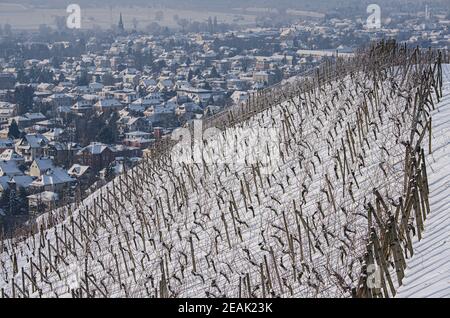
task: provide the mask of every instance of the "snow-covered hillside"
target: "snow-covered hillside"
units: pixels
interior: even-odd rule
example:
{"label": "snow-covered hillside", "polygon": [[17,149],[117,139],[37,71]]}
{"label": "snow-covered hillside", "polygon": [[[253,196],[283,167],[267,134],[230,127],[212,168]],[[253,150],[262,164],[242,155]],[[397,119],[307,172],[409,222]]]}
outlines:
{"label": "snow-covered hillside", "polygon": [[406,275],[402,285],[399,289],[398,297],[450,297],[450,167],[450,65],[445,65],[443,69],[443,100],[436,106],[436,110],[431,113],[433,122],[432,135],[433,142],[432,153],[427,155],[427,164],[429,173],[430,203],[431,215],[425,223],[425,229],[422,240],[414,242],[414,250],[415,254],[407,263]]}
{"label": "snow-covered hillside", "polygon": [[[422,233],[422,223],[429,213],[426,170],[421,159],[422,145],[427,144],[428,114],[439,97],[439,64],[434,64],[436,57],[382,45],[378,49],[367,53],[359,60],[360,68],[307,90],[299,89],[283,101],[227,128],[225,132],[200,143],[205,151],[193,158],[181,154],[179,146],[155,160],[147,160],[92,195],[76,208],[66,208],[41,217],[35,234],[0,242],[0,287],[5,297],[239,297],[372,297],[394,295],[402,279],[412,251],[410,241]],[[368,287],[372,276],[370,265],[376,265],[381,278],[372,289]],[[272,137],[255,141],[253,132],[276,132]],[[439,206],[437,191],[430,197],[432,209]],[[433,134],[439,134],[439,119],[433,120]],[[208,164],[207,156],[218,159]],[[430,175],[430,188],[436,179]],[[423,64],[412,65],[423,59]]]}

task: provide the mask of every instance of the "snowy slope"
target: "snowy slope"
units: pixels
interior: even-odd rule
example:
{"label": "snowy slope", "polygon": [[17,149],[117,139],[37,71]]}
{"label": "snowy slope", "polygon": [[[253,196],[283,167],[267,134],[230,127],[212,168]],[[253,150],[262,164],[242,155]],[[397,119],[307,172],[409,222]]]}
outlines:
{"label": "snowy slope", "polygon": [[398,297],[450,297],[450,65],[446,65],[443,69],[443,85],[444,95],[442,101],[436,105],[436,110],[431,113],[433,126],[432,131],[432,154],[428,154],[426,159],[428,167],[429,178],[431,214],[425,223],[425,229],[422,240],[414,242],[414,255],[407,263],[406,275],[402,285],[399,289]]}
{"label": "snowy slope", "polygon": [[[64,209],[52,214],[56,218],[49,227],[22,241],[18,239],[3,242],[0,257],[0,287],[5,294],[20,297],[69,297],[81,292],[83,297],[259,297],[270,296],[293,297],[350,297],[360,278],[370,229],[376,223],[368,217],[367,204],[376,200],[374,188],[389,206],[386,211],[374,204],[379,212],[377,222],[386,223],[403,192],[405,143],[409,138],[412,121],[412,108],[408,101],[417,88],[408,86],[408,80],[399,86],[399,73],[389,69],[379,82],[373,83],[373,73],[357,72],[337,79],[312,92],[304,92],[290,100],[274,106],[227,130],[233,132],[238,127],[248,131],[271,127],[278,129],[277,138],[281,152],[268,174],[261,173],[260,166],[250,162],[250,156],[257,152],[267,155],[266,144],[260,143],[239,160],[227,161],[224,148],[206,147],[208,153],[214,152],[227,163],[183,163],[179,152],[172,152],[156,162],[144,162],[95,193],[75,209]],[[49,223],[48,215],[39,221]],[[393,265],[388,263],[388,270],[393,272]]]}

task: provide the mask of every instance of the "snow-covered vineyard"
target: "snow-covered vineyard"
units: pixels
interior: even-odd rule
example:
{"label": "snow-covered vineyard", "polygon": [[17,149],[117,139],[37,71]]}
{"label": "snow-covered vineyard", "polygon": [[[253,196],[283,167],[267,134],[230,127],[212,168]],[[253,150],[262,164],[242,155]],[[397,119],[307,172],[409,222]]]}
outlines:
{"label": "snow-covered vineyard", "polygon": [[425,230],[421,241],[416,240],[413,244],[414,256],[408,261],[403,284],[399,289],[398,297],[443,297],[450,298],[450,178],[450,172],[449,168],[450,154],[450,65],[444,65],[443,70],[443,95],[442,100],[431,113],[432,119],[432,141],[433,145],[431,153],[426,150],[426,160],[430,192],[429,200],[431,213],[425,224]]}
{"label": "snow-covered vineyard", "polygon": [[[438,170],[446,165],[447,125],[446,115],[434,117],[439,111],[448,114],[450,106],[449,67],[442,62],[448,60],[447,53],[409,49],[392,43],[383,42],[359,53],[353,60],[326,65],[311,77],[255,95],[247,106],[218,116],[204,123],[204,128],[221,127],[226,133],[202,141],[203,154],[191,163],[185,149],[179,147],[147,160],[78,204],[41,216],[34,225],[15,238],[0,242],[0,279],[1,297],[345,297],[391,297],[415,282],[409,278],[419,271],[408,267],[416,258],[416,246],[423,254],[435,246],[424,245],[428,236],[427,222],[439,223],[445,219],[444,236],[449,223],[447,195],[430,193],[435,184],[443,184]],[[227,132],[233,139],[238,127],[241,132],[276,131],[274,138],[264,140],[231,158],[227,156],[233,140],[223,138]],[[236,138],[237,149],[246,149],[252,138]],[[435,151],[439,161],[431,175],[429,165]],[[433,137],[440,134],[440,149],[434,149]],[[218,160],[208,164],[206,156],[215,156]],[[434,208],[441,216],[433,220]]]}

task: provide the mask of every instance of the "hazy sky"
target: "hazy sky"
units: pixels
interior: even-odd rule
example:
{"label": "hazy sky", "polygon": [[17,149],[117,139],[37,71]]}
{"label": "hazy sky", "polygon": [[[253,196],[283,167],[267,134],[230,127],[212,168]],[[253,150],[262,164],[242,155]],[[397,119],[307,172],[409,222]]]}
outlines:
{"label": "hazy sky", "polygon": [[[391,12],[400,10],[423,11],[426,5],[439,4],[444,14],[450,7],[450,0],[429,0],[425,1],[417,0],[0,0],[0,24],[10,24],[17,29],[36,29],[43,24],[51,26],[55,25],[55,17],[67,15],[65,10],[68,4],[75,3],[80,5],[82,9],[82,19],[84,27],[89,28],[96,26],[107,28],[117,23],[119,14],[123,13],[125,23],[129,25],[134,21],[138,21],[139,26],[143,27],[155,21],[155,12],[164,11],[164,19],[156,21],[161,25],[168,26],[176,26],[175,15],[194,21],[205,21],[210,16],[217,16],[220,22],[232,22],[238,14],[241,24],[250,24],[254,22],[257,15],[267,12],[270,8],[308,11],[321,14],[333,12],[338,7],[343,12],[356,15],[365,15],[367,4],[372,3],[378,3],[385,12]],[[244,7],[247,11],[241,11]]]}
{"label": "hazy sky", "polygon": [[380,5],[399,4],[416,4],[420,3],[424,5],[427,3],[431,5],[437,3],[450,5],[449,0],[359,0],[0,0],[0,3],[23,4],[29,4],[41,6],[64,7],[71,3],[76,3],[84,5],[97,5],[106,6],[111,4],[116,5],[141,5],[150,6],[154,5],[161,6],[165,5],[169,6],[174,5],[180,6],[183,8],[195,7],[212,8],[229,8],[235,6],[247,6],[270,7],[285,6],[299,8],[309,7],[314,8],[326,7],[330,8],[342,6],[355,5],[366,5],[370,3],[376,3]]}

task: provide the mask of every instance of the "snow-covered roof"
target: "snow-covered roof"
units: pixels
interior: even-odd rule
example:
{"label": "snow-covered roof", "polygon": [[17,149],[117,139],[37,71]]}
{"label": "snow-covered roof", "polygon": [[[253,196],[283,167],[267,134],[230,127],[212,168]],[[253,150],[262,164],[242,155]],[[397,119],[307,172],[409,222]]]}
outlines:
{"label": "snow-covered roof", "polygon": [[6,149],[0,155],[0,160],[7,161],[12,161],[10,160],[19,161],[24,161],[24,157],[18,154],[12,149]]}
{"label": "snow-covered roof", "polygon": [[75,110],[79,109],[88,109],[92,108],[92,102],[85,100],[79,100],[70,108]]}
{"label": "snow-covered roof", "polygon": [[45,172],[46,170],[54,168],[54,165],[51,159],[49,158],[38,158],[40,159],[35,159],[32,165],[36,165],[38,169],[42,172]]}
{"label": "snow-covered roof", "polygon": [[23,116],[16,116],[11,118],[10,117],[9,122],[12,122],[13,120],[17,123],[24,122],[28,122],[29,120],[29,119]]}
{"label": "snow-covered roof", "polygon": [[95,154],[100,154],[108,148],[108,146],[104,144],[100,143],[91,143],[91,144],[80,150],[80,152],[86,152],[86,151],[92,154],[97,155]]}
{"label": "snow-covered roof", "polygon": [[144,107],[161,103],[161,98],[156,96],[152,94],[150,94],[143,98],[140,98],[133,102],[132,105],[144,106]]}
{"label": "snow-covered roof", "polygon": [[236,101],[243,101],[247,99],[249,94],[245,91],[235,91],[231,96],[232,99]]}
{"label": "snow-covered roof", "polygon": [[140,81],[143,85],[147,87],[150,86],[156,86],[157,84],[157,83],[154,79],[148,78],[150,79],[146,78],[148,79],[141,79]]}
{"label": "snow-covered roof", "polygon": [[97,107],[107,108],[110,107],[118,107],[122,106],[122,102],[121,104],[117,99],[111,98],[110,99],[106,99],[100,100],[94,105]]}
{"label": "snow-covered roof", "polygon": [[0,139],[0,148],[13,148],[14,146],[14,142],[10,139]]}
{"label": "snow-covered roof", "polygon": [[30,120],[45,120],[46,118],[47,117],[40,113],[27,113],[23,115],[25,116],[24,117],[28,118]]}
{"label": "snow-covered roof", "polygon": [[10,181],[16,184],[16,186],[27,189],[32,183],[34,180],[34,178],[30,176],[25,175],[21,176],[14,176]]}
{"label": "snow-covered roof", "polygon": [[32,185],[35,186],[39,187],[41,186],[56,185],[65,183],[69,183],[75,181],[74,179],[70,177],[68,173],[63,169],[58,167],[46,171],[46,173],[38,178],[32,182]]}
{"label": "snow-covered roof", "polygon": [[188,103],[184,103],[180,106],[183,108],[187,111],[191,111],[190,112],[198,110],[197,111],[202,110],[202,108],[197,104],[193,102],[186,102]]}
{"label": "snow-covered roof", "polygon": [[131,132],[124,134],[129,137],[146,137],[151,135],[150,133],[139,131],[135,131]]}
{"label": "snow-covered roof", "polygon": [[82,94],[82,99],[88,101],[94,101],[99,99],[99,96],[95,94],[84,94],[83,96]]}
{"label": "snow-covered roof", "polygon": [[17,165],[17,163],[18,162],[10,160],[12,161],[0,161],[0,174],[4,175],[8,175],[10,176],[15,175],[19,175],[23,174],[20,170]]}
{"label": "snow-covered roof", "polygon": [[65,98],[70,99],[74,97],[73,95],[64,93],[56,93],[52,95],[48,98],[53,99],[61,99]]}
{"label": "snow-covered roof", "polygon": [[41,83],[37,86],[37,90],[41,91],[45,91],[53,89],[55,86],[54,84],[48,83]]}
{"label": "snow-covered roof", "polygon": [[71,107],[67,106],[59,106],[57,109],[58,112],[61,113],[70,113],[71,111]]}
{"label": "snow-covered roof", "polygon": [[0,108],[0,116],[5,117],[9,117],[13,115],[15,111],[14,109],[10,108]]}
{"label": "snow-covered roof", "polygon": [[45,191],[40,193],[28,196],[27,198],[30,199],[38,200],[44,202],[54,202],[59,200],[59,198],[58,194],[50,191]]}
{"label": "snow-covered roof", "polygon": [[3,191],[8,189],[9,187],[9,181],[12,179],[8,176],[1,176],[0,179],[0,186]]}
{"label": "snow-covered roof", "polygon": [[68,170],[68,174],[71,176],[73,176],[78,177],[83,175],[88,171],[90,167],[88,166],[81,165],[77,164],[75,164]]}
{"label": "snow-covered roof", "polygon": [[147,108],[141,105],[138,105],[130,104],[128,107],[129,110],[135,112],[139,113],[143,113],[145,110]]}
{"label": "snow-covered roof", "polygon": [[100,83],[94,82],[89,84],[89,88],[96,90],[100,90],[102,89],[104,85]]}
{"label": "snow-covered roof", "polygon": [[64,133],[64,129],[60,128],[55,128],[50,131],[44,133],[43,135],[49,140],[53,140],[60,136]]}
{"label": "snow-covered roof", "polygon": [[38,148],[42,147],[43,144],[48,143],[48,139],[46,137],[41,134],[27,134],[25,137],[25,139],[28,144],[31,148]]}
{"label": "snow-covered roof", "polygon": [[158,84],[161,86],[166,87],[172,87],[173,85],[173,84],[172,80],[168,79],[161,79]]}

